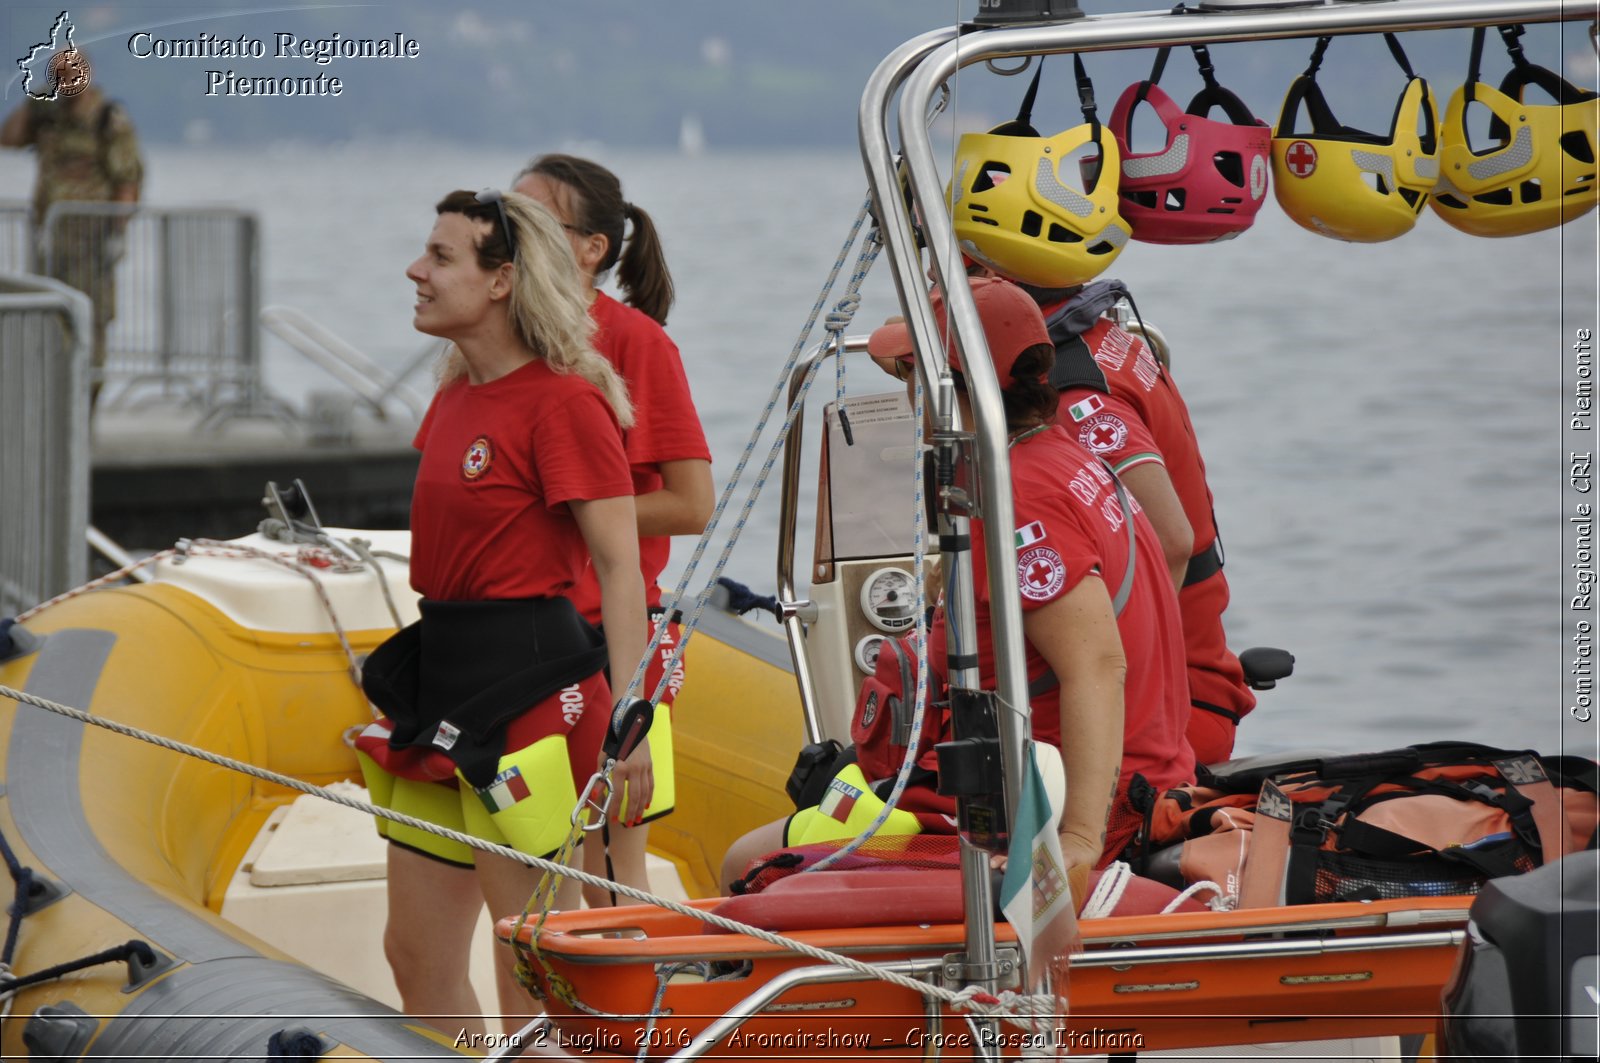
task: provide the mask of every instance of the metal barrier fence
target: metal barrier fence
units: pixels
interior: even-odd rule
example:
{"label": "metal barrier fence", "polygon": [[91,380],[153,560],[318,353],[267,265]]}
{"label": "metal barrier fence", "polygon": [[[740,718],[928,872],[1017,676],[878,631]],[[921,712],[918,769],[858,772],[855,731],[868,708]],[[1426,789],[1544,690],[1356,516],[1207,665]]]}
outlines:
{"label": "metal barrier fence", "polygon": [[12,614],[86,581],[88,560],[86,545],[90,469],[88,387],[92,309],[86,296],[55,280],[18,273],[0,273],[0,616]]}
{"label": "metal barrier fence", "polygon": [[260,309],[258,227],[255,215],[236,209],[160,209],[117,204],[62,201],[50,206],[38,235],[37,256],[43,272],[87,293],[94,305],[94,325],[104,327],[104,368],[97,373],[111,403],[152,387],[164,398],[185,400],[199,406],[208,418],[265,413],[268,402],[262,388],[257,316]]}
{"label": "metal barrier fence", "polygon": [[30,216],[31,210],[26,201],[10,200],[0,200],[0,272],[23,273],[33,272],[34,264]]}

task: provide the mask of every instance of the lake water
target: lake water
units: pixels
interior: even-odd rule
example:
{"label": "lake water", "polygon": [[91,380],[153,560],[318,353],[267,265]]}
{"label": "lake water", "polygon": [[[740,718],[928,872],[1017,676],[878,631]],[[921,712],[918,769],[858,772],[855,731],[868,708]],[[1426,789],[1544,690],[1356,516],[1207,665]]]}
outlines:
{"label": "lake water", "polygon": [[[1467,238],[1428,213],[1411,234],[1379,246],[1346,245],[1299,230],[1269,203],[1255,229],[1228,243],[1185,249],[1132,244],[1109,273],[1129,282],[1145,315],[1168,335],[1210,472],[1235,600],[1226,620],[1233,646],[1280,645],[1297,655],[1296,676],[1266,695],[1241,732],[1241,752],[1314,745],[1360,750],[1449,736],[1500,745],[1595,752],[1595,725],[1563,724],[1570,634],[1565,425],[1575,329],[1595,326],[1595,215],[1555,231],[1503,241]],[[680,294],[668,328],[680,346],[721,477],[728,475],[865,194],[858,158],[848,153],[607,154],[599,156],[623,175],[629,197],[653,214],[662,230]],[[287,146],[238,155],[160,147],[149,150],[146,200],[161,204],[230,204],[255,209],[263,219],[264,303],[296,306],[386,364],[402,366],[424,345],[409,326],[413,287],[401,275],[431,227],[433,202],[447,189],[509,183],[525,156],[410,143],[326,148]],[[771,593],[779,485],[773,480],[735,555],[730,575]],[[270,384],[295,400],[330,382],[274,340],[266,347]],[[898,310],[886,266],[868,278],[860,330]],[[26,193],[32,160],[0,152],[0,197]],[[853,373],[853,390],[884,391],[875,374]]]}

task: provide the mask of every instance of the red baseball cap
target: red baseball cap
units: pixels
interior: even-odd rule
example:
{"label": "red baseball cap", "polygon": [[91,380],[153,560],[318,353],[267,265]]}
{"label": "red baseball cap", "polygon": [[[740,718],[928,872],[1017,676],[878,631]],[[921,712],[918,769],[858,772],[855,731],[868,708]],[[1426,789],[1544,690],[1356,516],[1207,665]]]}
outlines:
{"label": "red baseball cap", "polygon": [[[968,281],[1002,389],[1011,378],[1011,370],[1021,352],[1039,344],[1052,344],[1042,313],[1032,297],[1014,283],[996,277],[976,277]],[[868,351],[873,358],[892,359],[911,353],[913,349],[909,327],[903,320],[879,327],[869,336]],[[929,293],[933,312],[938,322],[942,339],[948,341],[946,313],[942,290],[936,287]],[[951,368],[961,371],[959,355],[952,347],[950,354]]]}

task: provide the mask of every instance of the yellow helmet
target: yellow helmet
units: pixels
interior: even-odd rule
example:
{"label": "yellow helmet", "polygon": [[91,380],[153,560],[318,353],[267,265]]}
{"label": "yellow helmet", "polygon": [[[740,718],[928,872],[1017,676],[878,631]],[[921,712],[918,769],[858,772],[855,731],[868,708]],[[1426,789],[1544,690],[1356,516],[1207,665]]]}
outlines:
{"label": "yellow helmet", "polygon": [[[1600,95],[1577,88],[1548,69],[1528,63],[1516,41],[1521,27],[1503,27],[1514,64],[1498,90],[1477,81],[1484,30],[1475,31],[1469,80],[1450,99],[1441,132],[1441,175],[1433,206],[1434,212],[1453,227],[1470,234],[1489,237],[1513,236],[1552,228],[1589,212],[1600,200],[1596,161],[1596,130],[1600,120]],[[1493,114],[1488,134],[1496,143],[1477,152],[1471,146],[1465,111],[1472,102],[1482,103]],[[1531,105],[1521,101],[1528,85],[1538,86],[1557,102],[1550,105]]]}
{"label": "yellow helmet", "polygon": [[[1407,78],[1387,135],[1368,133],[1342,125],[1332,114],[1315,76],[1330,38],[1320,38],[1309,67],[1292,84],[1286,96],[1272,143],[1273,183],[1279,204],[1300,226],[1328,237],[1357,242],[1379,242],[1395,238],[1412,229],[1438,177],[1437,112],[1426,81],[1414,75],[1395,36],[1384,35]],[[1295,132],[1302,102],[1312,123],[1310,133]]]}
{"label": "yellow helmet", "polygon": [[[1084,283],[1103,272],[1125,247],[1131,230],[1119,213],[1118,181],[1121,165],[1115,139],[1094,116],[1092,89],[1075,55],[1086,123],[1043,138],[1026,121],[1032,91],[1019,117],[990,132],[965,134],[958,143],[952,180],[947,196],[955,233],[965,254],[1007,278],[1042,287],[1068,287]],[[1093,142],[1099,154],[1081,159],[1079,180],[1062,180],[1061,170],[1081,147]]]}

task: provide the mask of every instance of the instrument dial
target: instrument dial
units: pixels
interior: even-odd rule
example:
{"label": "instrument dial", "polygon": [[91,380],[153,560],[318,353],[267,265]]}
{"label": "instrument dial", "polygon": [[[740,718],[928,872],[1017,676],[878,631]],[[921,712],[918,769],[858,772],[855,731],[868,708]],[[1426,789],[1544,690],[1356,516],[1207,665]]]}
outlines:
{"label": "instrument dial", "polygon": [[883,634],[869,634],[860,639],[855,646],[853,655],[855,664],[861,672],[870,675],[876,671],[877,659],[887,637]]}
{"label": "instrument dial", "polygon": [[861,608],[872,625],[882,631],[892,633],[902,632],[915,623],[915,598],[913,578],[910,573],[896,567],[886,567],[874,571],[863,584],[860,596]]}

